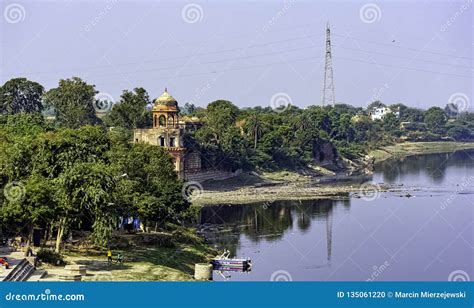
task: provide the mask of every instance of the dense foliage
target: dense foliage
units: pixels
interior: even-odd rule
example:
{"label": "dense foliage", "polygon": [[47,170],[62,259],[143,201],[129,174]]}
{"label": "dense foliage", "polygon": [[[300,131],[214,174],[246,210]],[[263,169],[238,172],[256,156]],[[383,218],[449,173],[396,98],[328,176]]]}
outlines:
{"label": "dense foliage", "polygon": [[[11,79],[0,88],[0,183],[4,193],[0,195],[0,234],[21,234],[31,239],[34,228],[41,228],[57,235],[57,251],[67,231],[88,224],[92,229],[96,243],[106,245],[119,217],[138,215],[147,227],[179,221],[188,215],[189,202],[182,195],[182,182],[177,178],[170,155],[160,147],[131,143],[132,129],[149,127],[151,123],[149,94],[142,87],[123,92],[120,100],[102,120],[96,116],[94,107],[97,103],[95,86],[76,77],[60,81],[58,86],[44,93],[42,85],[23,78]],[[313,106],[303,109],[292,106],[276,110],[260,107],[240,109],[229,101],[218,100],[203,108],[186,103],[181,113],[192,119],[200,119],[185,134],[185,146],[201,153],[203,166],[207,168],[234,170],[241,168],[248,170],[289,168],[304,169],[324,161],[336,162],[343,159],[358,160],[370,149],[402,141],[451,140],[470,141],[474,139],[474,113],[460,113],[452,105],[445,108],[433,107],[425,111],[400,104],[389,106],[396,113],[389,113],[380,120],[371,120],[370,113],[374,108],[386,106],[378,101],[365,108],[341,104],[325,107]],[[50,107],[56,117],[44,117],[40,112]]]}

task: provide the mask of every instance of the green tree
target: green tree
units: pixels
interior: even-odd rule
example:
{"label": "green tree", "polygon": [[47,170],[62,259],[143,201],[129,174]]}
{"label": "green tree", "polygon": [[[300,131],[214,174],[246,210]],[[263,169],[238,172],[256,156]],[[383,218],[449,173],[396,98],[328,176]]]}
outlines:
{"label": "green tree", "polygon": [[470,129],[466,127],[462,126],[455,126],[448,129],[447,134],[452,138],[456,140],[461,141],[471,140],[473,137],[473,135]]}
{"label": "green tree", "polygon": [[59,86],[50,90],[45,94],[44,99],[47,106],[54,108],[58,122],[63,126],[72,128],[76,128],[83,125],[99,123],[99,119],[96,116],[94,106],[97,102],[94,96],[98,93],[95,89],[95,85],[89,85],[78,77],[74,77],[71,79],[63,79],[59,81]]}
{"label": "green tree", "polygon": [[386,105],[381,102],[382,101],[377,100],[371,103],[367,106],[366,110],[371,111],[376,108],[385,107]]}
{"label": "green tree", "polygon": [[44,91],[43,86],[36,82],[31,81],[25,78],[15,78],[8,81],[2,86],[0,88],[0,113],[3,114],[28,113],[41,112],[43,109],[42,98]]}
{"label": "green tree", "polygon": [[425,113],[425,122],[428,128],[434,133],[442,133],[445,131],[445,127],[447,120],[447,116],[444,110],[438,107],[430,107]]}
{"label": "green tree", "polygon": [[145,108],[150,104],[150,99],[146,90],[142,88],[136,88],[132,91],[124,90],[118,103],[114,105],[111,111],[104,119],[105,123],[109,126],[118,127],[129,129],[151,127],[152,121],[151,112]]}

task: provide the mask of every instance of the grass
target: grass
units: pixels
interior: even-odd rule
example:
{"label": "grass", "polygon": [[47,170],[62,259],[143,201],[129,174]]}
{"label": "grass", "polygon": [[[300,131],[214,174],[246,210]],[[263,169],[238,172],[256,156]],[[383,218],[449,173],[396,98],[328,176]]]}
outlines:
{"label": "grass", "polygon": [[[77,249],[64,253],[66,262],[71,263],[87,265],[87,276],[83,277],[83,281],[187,281],[193,279],[194,269],[195,263],[208,262],[210,258],[216,255],[216,251],[212,248],[201,242],[199,243],[176,243],[175,247],[156,247],[156,245],[142,246],[137,246],[132,248],[113,250],[114,259],[119,251],[125,256],[125,262],[121,265],[114,262],[110,268],[107,263],[106,251],[94,249]],[[53,278],[58,275],[65,269],[56,267],[46,268]]]}

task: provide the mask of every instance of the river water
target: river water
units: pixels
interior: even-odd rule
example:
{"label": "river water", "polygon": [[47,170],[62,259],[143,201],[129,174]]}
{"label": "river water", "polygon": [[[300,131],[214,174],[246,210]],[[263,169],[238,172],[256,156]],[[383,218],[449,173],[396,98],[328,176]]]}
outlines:
{"label": "river water", "polygon": [[230,250],[232,256],[252,259],[252,270],[248,272],[233,272],[221,274],[214,272],[214,280],[247,281],[289,280],[300,281],[435,281],[474,279],[474,152],[459,151],[454,153],[417,156],[394,162],[385,162],[375,167],[372,182],[390,184],[400,188],[395,192],[376,192],[362,197],[351,194],[347,200],[288,201],[239,205],[204,206],[201,213],[201,226],[206,236],[217,248]]}

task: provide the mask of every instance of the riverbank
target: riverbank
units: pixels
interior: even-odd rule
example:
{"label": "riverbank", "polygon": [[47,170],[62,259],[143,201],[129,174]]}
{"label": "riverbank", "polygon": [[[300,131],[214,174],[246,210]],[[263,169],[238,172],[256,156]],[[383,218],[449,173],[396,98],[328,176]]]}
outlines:
{"label": "riverbank", "polygon": [[[164,233],[144,233],[114,236],[114,248],[112,248],[113,258],[116,259],[117,254],[121,253],[124,257],[124,264],[113,263],[109,268],[107,261],[107,250],[101,249],[81,243],[70,245],[63,252],[64,260],[69,264],[79,264],[87,266],[87,276],[82,277],[84,281],[193,281],[194,267],[196,263],[207,262],[216,255],[217,251],[205,243],[203,239],[190,232],[185,235],[175,236]],[[65,273],[64,266],[55,266],[47,264],[43,264],[40,269],[45,270],[49,273],[43,281],[58,281],[60,275]]]}
{"label": "riverbank", "polygon": [[[326,174],[322,176],[314,176],[287,170],[283,171],[258,173],[244,173],[234,178],[223,181],[212,181],[203,183],[203,191],[197,197],[192,200],[193,205],[199,206],[225,204],[241,204],[257,202],[273,202],[279,200],[293,200],[332,199],[347,199],[351,193],[359,194],[368,188],[379,192],[384,191],[390,191],[395,192],[400,191],[400,187],[394,187],[381,183],[368,184],[371,180],[370,176],[346,176]],[[366,159],[376,163],[391,159],[401,159],[408,156],[417,155],[454,152],[459,150],[474,149],[474,143],[450,142],[407,142],[386,147],[370,152]]]}
{"label": "riverbank", "polygon": [[395,159],[401,159],[405,157],[417,155],[433,154],[448,153],[460,150],[474,149],[474,142],[470,143],[466,142],[406,142],[384,147],[373,151],[372,151],[367,155],[373,159],[375,164],[386,160]]}

